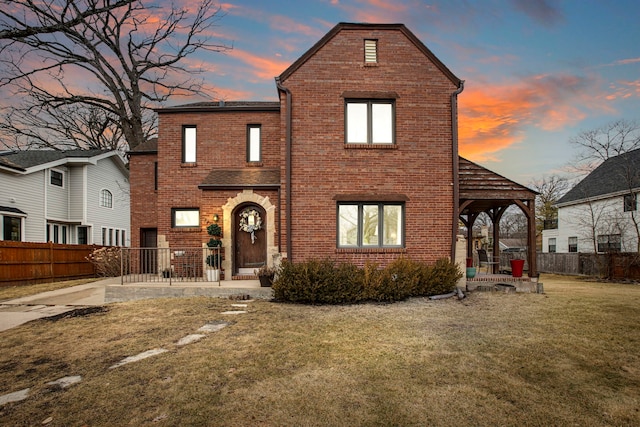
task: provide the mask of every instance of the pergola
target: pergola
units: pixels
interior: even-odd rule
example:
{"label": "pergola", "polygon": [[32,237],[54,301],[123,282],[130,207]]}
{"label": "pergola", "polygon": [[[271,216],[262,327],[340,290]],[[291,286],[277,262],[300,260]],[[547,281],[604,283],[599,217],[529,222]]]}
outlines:
{"label": "pergola", "polygon": [[[499,254],[499,239],[500,221],[507,208],[516,204],[526,216],[528,225],[527,242],[527,249],[528,273],[529,277],[537,277],[536,256],[536,232],[535,209],[535,198],[538,193],[459,156],[459,217],[467,228],[467,257],[472,257],[473,253],[472,233],[473,225],[480,214],[484,212],[490,217],[493,227],[493,254]],[[493,273],[497,273],[499,265],[493,264]]]}

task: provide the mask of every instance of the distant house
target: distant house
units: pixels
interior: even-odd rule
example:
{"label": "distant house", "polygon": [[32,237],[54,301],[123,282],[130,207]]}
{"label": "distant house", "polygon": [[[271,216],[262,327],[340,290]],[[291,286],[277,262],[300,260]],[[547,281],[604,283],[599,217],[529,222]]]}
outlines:
{"label": "distant house", "polygon": [[[245,101],[196,103],[158,109],[159,138],[139,146],[129,153],[132,185],[132,245],[143,247],[198,248],[207,241],[206,226],[217,222],[222,229],[223,270],[225,280],[251,275],[256,268],[283,257],[293,262],[328,258],[362,265],[369,262],[385,266],[402,255],[432,263],[441,258],[455,258],[459,220],[463,216],[470,230],[479,213],[489,211],[497,222],[506,207],[516,203],[529,214],[535,239],[533,216],[535,193],[458,156],[457,123],[457,98],[464,84],[403,24],[367,24],[339,23],[274,80],[279,100],[275,102]],[[470,243],[466,252],[474,251]]]}
{"label": "distant house", "polygon": [[30,242],[47,242],[75,244],[89,244],[127,246],[130,240],[129,175],[122,158],[116,151],[85,150],[55,151],[51,149],[0,153],[0,240],[8,240]]}
{"label": "distant house", "polygon": [[589,253],[614,251],[631,252],[638,252],[638,232],[640,225],[640,218],[637,201],[640,190],[640,149],[607,159],[560,199],[556,204],[558,208],[557,228],[543,231],[543,252],[585,252]]}

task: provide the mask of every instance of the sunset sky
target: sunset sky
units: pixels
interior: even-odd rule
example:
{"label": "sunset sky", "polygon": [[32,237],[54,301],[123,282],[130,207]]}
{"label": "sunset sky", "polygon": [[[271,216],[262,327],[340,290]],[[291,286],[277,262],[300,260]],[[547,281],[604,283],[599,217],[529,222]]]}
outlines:
{"label": "sunset sky", "polygon": [[596,1],[592,0],[414,0],[394,1],[372,0],[293,0],[267,1],[240,0],[221,3],[222,15],[215,28],[217,40],[233,46],[231,52],[199,54],[209,71],[205,76],[212,99],[239,100],[277,100],[274,78],[339,22],[403,23],[458,77],[465,81],[465,88],[459,99],[460,155],[525,185],[546,174],[561,173],[577,151],[567,141],[581,131],[591,130],[618,119],[640,120],[640,2],[633,0]]}

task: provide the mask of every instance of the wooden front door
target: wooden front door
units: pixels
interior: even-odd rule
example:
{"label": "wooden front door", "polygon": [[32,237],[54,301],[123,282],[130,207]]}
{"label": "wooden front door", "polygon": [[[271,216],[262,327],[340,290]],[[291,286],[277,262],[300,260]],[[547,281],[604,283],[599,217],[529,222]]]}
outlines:
{"label": "wooden front door", "polygon": [[235,225],[234,229],[235,237],[235,272],[242,275],[247,274],[253,274],[255,270],[266,264],[266,212],[260,206],[251,204],[252,205],[242,205],[236,209],[233,216]]}
{"label": "wooden front door", "polygon": [[141,228],[140,244],[141,248],[151,248],[149,249],[141,249],[140,254],[140,267],[141,273],[156,273],[157,271],[157,229],[155,228]]}

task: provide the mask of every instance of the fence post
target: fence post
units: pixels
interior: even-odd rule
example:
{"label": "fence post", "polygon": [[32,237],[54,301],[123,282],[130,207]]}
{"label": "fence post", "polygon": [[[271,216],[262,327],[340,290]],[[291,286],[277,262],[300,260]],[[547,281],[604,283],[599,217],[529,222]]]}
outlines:
{"label": "fence post", "polygon": [[49,240],[49,278],[53,280],[55,279],[54,276],[54,255],[53,242]]}
{"label": "fence post", "polygon": [[121,285],[124,285],[123,265],[124,261],[124,247],[121,247],[120,250],[121,251],[120,258],[120,269]]}

